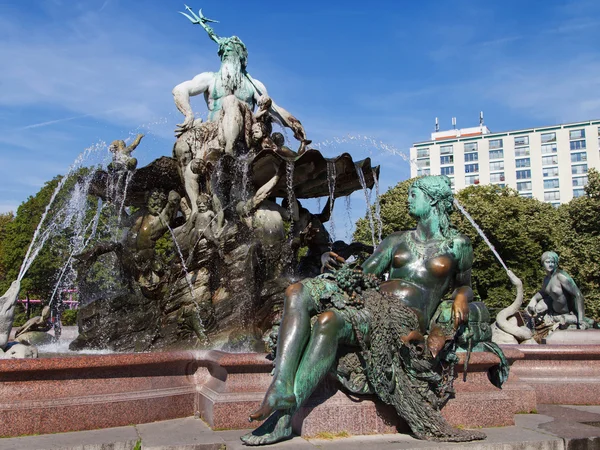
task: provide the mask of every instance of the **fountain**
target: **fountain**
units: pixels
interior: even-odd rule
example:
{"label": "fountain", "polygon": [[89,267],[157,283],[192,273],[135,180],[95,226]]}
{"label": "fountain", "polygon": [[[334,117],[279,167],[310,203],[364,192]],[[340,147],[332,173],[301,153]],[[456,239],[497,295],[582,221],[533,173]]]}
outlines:
{"label": "fountain", "polygon": [[[140,169],[131,154],[140,143],[140,135],[129,147],[119,140],[110,145],[113,161],[84,180],[85,192],[98,198],[96,216],[89,222],[76,219],[81,230],[71,249],[79,283],[85,285],[89,269],[105,263],[102,255],[114,254],[124,288],[92,294],[82,289],[83,305],[79,314],[79,334],[70,349],[112,353],[0,362],[5,408],[0,408],[0,436],[90,429],[197,415],[214,428],[248,428],[248,413],[258,409],[271,381],[272,362],[265,358],[263,339],[272,343],[282,319],[283,300],[298,280],[319,289],[318,275],[331,269],[351,293],[345,301],[358,310],[363,289],[379,286],[374,279],[362,278],[348,265],[337,271],[340,261],[352,258],[362,261],[383,240],[379,201],[371,208],[369,189],[379,195],[379,167],[372,167],[370,159],[355,162],[347,152],[327,159],[312,145],[300,121],[269,98],[265,86],[246,71],[247,49],[238,37],[218,37],[205,17],[189,11],[183,15],[203,28],[217,45],[222,67],[217,73],[203,72],[173,89],[176,106],[186,118],[177,127],[173,151]],[[498,375],[499,360],[504,370],[525,357],[517,348],[492,346],[484,304],[472,305],[476,319],[472,321],[468,301],[470,287],[464,278],[456,293],[463,303],[461,324],[453,325],[454,303],[442,301],[426,333],[421,335],[418,315],[404,307],[412,326],[377,335],[378,354],[373,353],[366,374],[356,353],[345,354],[333,377],[326,377],[320,387],[301,405],[287,427],[306,436],[324,431],[360,433],[407,431],[407,422],[419,437],[432,438],[428,430],[419,433],[420,415],[402,415],[398,391],[416,403],[409,412],[423,411],[445,439],[465,440],[482,438],[479,433],[456,430],[448,425],[466,427],[514,425],[513,413],[535,410],[537,391],[505,371]],[[335,241],[335,223],[326,228],[336,200],[361,190],[365,193],[373,246]],[[417,266],[428,258],[445,256],[447,242],[435,249],[409,232],[401,235]],[[373,294],[373,303],[365,293],[367,311],[378,314],[376,326],[384,330],[396,308],[383,295]],[[1,300],[0,332],[9,331],[20,280],[16,280]],[[23,265],[21,277],[51,233],[39,228]],[[94,239],[100,213],[112,211],[114,215],[109,239]],[[204,93],[209,113],[207,122],[194,117],[189,98]],[[401,352],[405,365],[376,365],[373,361],[385,359],[385,349]],[[275,122],[291,130],[297,142],[295,151],[286,145],[282,133],[272,132]],[[327,198],[324,208],[315,215],[302,206],[301,199]],[[338,382],[362,395],[355,401],[338,389]],[[468,261],[468,250],[451,264],[454,270]],[[502,391],[488,382],[488,373],[496,373],[496,386],[504,383]],[[334,295],[326,300],[340,308],[340,299]],[[376,389],[368,390],[367,376],[370,380]],[[442,362],[443,373],[436,372]]]}

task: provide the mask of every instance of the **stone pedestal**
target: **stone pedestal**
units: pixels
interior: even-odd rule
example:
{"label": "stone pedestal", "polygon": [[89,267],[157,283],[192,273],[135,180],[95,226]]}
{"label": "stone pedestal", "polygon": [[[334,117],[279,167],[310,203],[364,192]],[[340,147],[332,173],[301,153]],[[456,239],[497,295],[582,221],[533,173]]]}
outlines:
{"label": "stone pedestal", "polygon": [[600,405],[600,345],[508,345],[502,346],[504,350],[510,347],[517,349],[524,354],[524,358],[515,362],[512,371],[515,376],[535,390],[537,403],[544,404]]}
{"label": "stone pedestal", "polygon": [[[214,429],[244,429],[249,427],[248,415],[258,408],[271,381],[272,363],[262,354],[252,353],[232,354],[215,351],[180,351],[182,352],[74,356],[28,360],[0,361],[0,433],[2,437],[95,429],[150,422],[198,415]],[[487,369],[499,361],[490,353],[473,353],[465,382],[462,377],[462,362],[458,367],[458,378],[455,382],[456,398],[449,401],[441,413],[454,426],[479,427],[512,425],[515,412],[535,409],[535,393],[512,374],[502,391],[496,388],[487,380]],[[339,384],[327,379],[298,413],[293,424],[295,431],[304,436],[327,432],[337,433],[344,431],[354,434],[408,432],[407,426],[397,417],[394,409],[383,404],[372,396],[349,396],[338,390]],[[519,350],[510,348],[505,353],[510,361],[519,361],[523,356]]]}
{"label": "stone pedestal", "polygon": [[[219,354],[215,365],[197,373],[199,388],[198,413],[213,429],[248,428],[248,414],[259,407],[271,379],[269,374],[273,365],[260,354]],[[448,422],[455,426],[474,427],[484,427],[514,425],[514,413],[536,410],[535,391],[520,381],[517,376],[511,376],[503,389],[495,388],[487,378],[487,370],[499,362],[497,357],[489,353],[473,353],[468,368],[467,380],[463,381],[463,354],[458,368],[458,378],[455,382],[456,397],[448,402],[441,412]],[[293,428],[296,433],[305,436],[313,436],[322,432],[358,434],[408,432],[408,427],[396,414],[394,409],[382,403],[373,396],[351,396],[338,390],[339,385],[332,380],[326,380],[293,418]],[[524,356],[516,349],[508,349],[505,354],[511,363]],[[215,357],[220,352],[212,352]]]}
{"label": "stone pedestal", "polygon": [[600,345],[600,329],[589,329],[587,330],[556,330],[543,340],[543,344],[552,345]]}

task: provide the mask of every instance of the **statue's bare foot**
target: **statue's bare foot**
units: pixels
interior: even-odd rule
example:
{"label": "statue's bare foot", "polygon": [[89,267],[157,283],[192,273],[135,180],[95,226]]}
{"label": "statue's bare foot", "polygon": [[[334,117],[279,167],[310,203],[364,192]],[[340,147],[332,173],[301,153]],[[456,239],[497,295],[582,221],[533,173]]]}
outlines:
{"label": "statue's bare foot", "polygon": [[296,406],[296,398],[290,386],[277,380],[274,380],[268,390],[262,403],[260,408],[254,412],[249,417],[250,421],[260,421],[265,419],[275,412],[277,410],[283,410],[290,409]]}
{"label": "statue's bare foot", "polygon": [[240,438],[245,445],[251,446],[266,445],[271,444],[290,438],[292,435],[292,430],[291,423],[292,415],[291,410],[280,411],[280,410],[271,415],[263,424],[253,431],[245,435]]}

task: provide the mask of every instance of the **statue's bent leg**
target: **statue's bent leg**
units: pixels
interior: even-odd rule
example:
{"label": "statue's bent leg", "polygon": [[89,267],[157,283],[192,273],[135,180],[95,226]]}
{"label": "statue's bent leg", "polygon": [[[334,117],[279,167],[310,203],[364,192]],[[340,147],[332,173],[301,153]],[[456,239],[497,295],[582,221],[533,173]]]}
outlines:
{"label": "statue's bent leg", "polygon": [[340,340],[341,340],[351,327],[338,312],[330,310],[325,312],[318,317],[314,325],[310,340],[299,366],[296,376],[294,387],[295,396],[298,409],[314,391],[333,365],[335,361]]}
{"label": "statue's bent leg", "polygon": [[277,410],[283,410],[293,408],[296,404],[296,398],[294,394],[294,383],[299,363],[309,338],[311,329],[310,318],[316,311],[316,305],[309,292],[301,283],[295,283],[287,288],[285,294],[283,315],[278,338],[276,359],[275,363],[274,378],[267,392],[260,408],[250,416],[250,420],[263,420]]}
{"label": "statue's bent leg", "polygon": [[233,95],[228,95],[222,99],[222,104],[221,133],[221,138],[225,144],[224,153],[235,156],[233,151],[234,145],[236,141],[242,132],[244,125],[244,117],[241,111],[242,106],[237,98]]}
{"label": "statue's bent leg", "polygon": [[252,432],[241,437],[242,441],[247,445],[262,445],[271,444],[289,438],[292,434],[291,424],[293,415],[305,400],[310,396],[334,363],[339,342],[351,327],[342,316],[333,311],[327,311],[319,316],[313,328],[310,339],[296,373],[294,387],[296,401],[294,406],[288,409],[275,411],[262,425]]}

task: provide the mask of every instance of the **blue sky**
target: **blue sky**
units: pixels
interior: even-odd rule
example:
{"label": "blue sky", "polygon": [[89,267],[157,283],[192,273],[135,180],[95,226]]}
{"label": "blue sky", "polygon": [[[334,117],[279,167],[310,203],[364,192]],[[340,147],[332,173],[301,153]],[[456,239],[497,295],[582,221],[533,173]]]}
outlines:
{"label": "blue sky", "polygon": [[[219,36],[239,35],[249,49],[249,72],[265,84],[274,100],[300,119],[314,142],[332,141],[350,135],[356,139],[322,147],[328,157],[347,150],[359,159],[370,155],[382,168],[382,191],[409,176],[409,164],[388,149],[407,153],[411,143],[428,139],[437,115],[443,128],[450,128],[451,117],[456,115],[459,127],[476,126],[480,109],[485,112],[486,124],[494,131],[600,118],[600,4],[597,0],[528,2],[510,0],[481,2],[463,1],[350,1],[254,2],[231,0],[189,4],[196,10],[201,7],[207,16],[222,21],[214,26]],[[171,152],[174,126],[182,120],[170,96],[173,86],[203,71],[215,71],[220,67],[215,45],[202,30],[177,13],[183,9],[183,1],[67,0],[0,0],[0,212],[13,210],[46,181],[65,170],[85,148],[103,141],[128,138],[140,131],[148,135],[135,153],[142,165]],[[350,214],[342,205],[336,208],[337,229],[365,212],[362,194],[353,194]],[[202,99],[192,103],[198,114],[206,111]]]}

